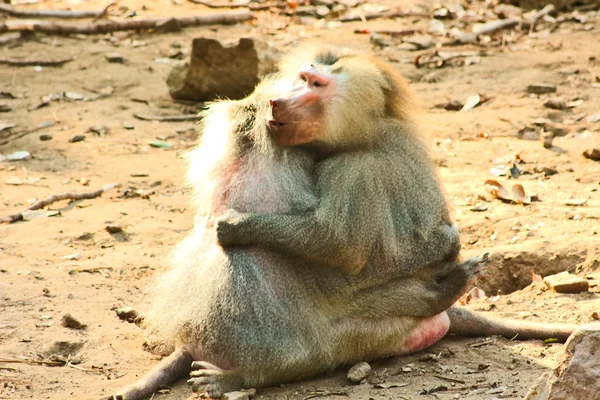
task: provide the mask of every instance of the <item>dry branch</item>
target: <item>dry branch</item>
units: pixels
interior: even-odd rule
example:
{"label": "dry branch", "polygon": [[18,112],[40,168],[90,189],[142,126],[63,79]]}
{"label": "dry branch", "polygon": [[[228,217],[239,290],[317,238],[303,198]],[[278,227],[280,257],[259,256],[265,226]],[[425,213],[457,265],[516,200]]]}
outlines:
{"label": "dry branch", "polygon": [[173,122],[190,121],[194,121],[199,120],[202,118],[196,114],[171,115],[159,116],[161,115],[145,115],[134,113],[134,117],[141,120],[152,121]]}
{"label": "dry branch", "polygon": [[387,11],[379,13],[368,13],[361,15],[342,16],[337,21],[344,22],[351,22],[356,21],[376,19],[381,18],[392,18],[415,17],[423,17],[428,18],[432,16],[428,13],[412,12],[413,11],[405,12],[396,10],[394,11]]}
{"label": "dry branch", "polygon": [[48,66],[60,66],[71,61],[75,58],[53,59],[44,60],[38,59],[24,59],[6,58],[0,57],[0,64],[5,64],[13,66],[29,66],[33,65]]}
{"label": "dry branch", "polygon": [[0,359],[0,363],[17,363],[36,364],[43,365],[58,366],[62,366],[66,364],[64,362],[52,361],[47,361],[29,360],[7,359]]}
{"label": "dry branch", "polygon": [[385,35],[393,37],[399,37],[410,36],[424,33],[420,30],[412,29],[395,31],[389,30],[376,30],[372,31],[363,29],[357,29],[353,32],[356,34],[376,34]]}
{"label": "dry branch", "polygon": [[490,22],[486,24],[481,28],[471,33],[465,33],[454,41],[448,44],[459,44],[475,43],[480,35],[490,35],[500,31],[513,28],[519,26],[524,30],[531,30],[539,20],[545,16],[553,13],[557,10],[554,5],[548,5],[528,18],[522,19],[512,18]]}
{"label": "dry branch", "polygon": [[0,3],[0,11],[19,18],[59,18],[70,19],[93,18],[97,18],[102,17],[113,3],[111,3],[101,10],[20,10],[7,4]]}
{"label": "dry branch", "polygon": [[285,3],[277,2],[260,3],[256,4],[245,1],[240,1],[235,3],[223,2],[214,2],[202,0],[188,0],[193,3],[203,5],[210,8],[238,8],[245,7],[251,10],[256,11],[265,10],[273,7],[282,8],[286,8]]}
{"label": "dry branch", "polygon": [[65,193],[52,195],[45,199],[37,202],[28,208],[20,212],[0,218],[0,223],[12,223],[23,219],[23,213],[36,210],[41,209],[55,202],[68,199],[71,200],[77,200],[92,199],[100,196],[105,192],[121,186],[121,183],[114,183],[105,186],[102,188],[92,192],[77,193],[67,192]]}
{"label": "dry branch", "polygon": [[249,20],[253,18],[252,13],[248,10],[236,10],[231,12],[223,13],[202,15],[181,17],[159,18],[152,18],[136,20],[114,21],[103,21],[88,23],[74,24],[55,22],[31,21],[27,22],[15,21],[11,21],[0,23],[0,33],[10,31],[28,31],[41,32],[51,34],[103,34],[117,31],[151,29],[172,19],[177,21],[181,27],[185,27],[218,24],[233,24]]}

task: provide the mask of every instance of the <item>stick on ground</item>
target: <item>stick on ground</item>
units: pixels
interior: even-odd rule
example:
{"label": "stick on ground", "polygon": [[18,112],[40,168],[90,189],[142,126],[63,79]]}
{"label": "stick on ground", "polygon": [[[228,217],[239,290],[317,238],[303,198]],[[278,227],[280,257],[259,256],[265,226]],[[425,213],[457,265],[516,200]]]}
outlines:
{"label": "stick on ground", "polygon": [[153,18],[134,20],[108,21],[101,21],[95,22],[74,24],[70,23],[35,21],[8,21],[0,23],[0,33],[11,31],[25,32],[26,31],[41,32],[49,34],[103,34],[118,31],[152,29],[170,20],[176,20],[181,27],[186,27],[219,24],[233,24],[250,20],[253,16],[249,9],[244,10],[235,10],[230,12],[181,17],[159,18]]}
{"label": "stick on ground", "polygon": [[59,18],[70,19],[93,18],[97,18],[102,17],[113,3],[111,3],[102,9],[100,10],[20,10],[10,5],[6,4],[0,3],[0,11],[19,18]]}
{"label": "stick on ground", "polygon": [[60,66],[71,61],[75,59],[70,57],[69,58],[59,59],[49,59],[45,60],[39,59],[20,59],[0,57],[0,64],[4,64],[14,66],[29,66],[33,65],[48,66]]}
{"label": "stick on ground", "polygon": [[189,121],[196,121],[202,118],[197,114],[170,115],[163,115],[165,116],[157,115],[146,115],[134,113],[134,117],[141,120],[152,121],[174,122]]}
{"label": "stick on ground", "polygon": [[28,208],[20,212],[0,218],[0,223],[11,223],[19,221],[23,219],[23,212],[41,209],[55,202],[68,199],[71,200],[75,200],[92,199],[100,196],[105,192],[121,186],[121,183],[114,183],[92,192],[76,193],[70,192],[52,195],[45,199],[37,202]]}

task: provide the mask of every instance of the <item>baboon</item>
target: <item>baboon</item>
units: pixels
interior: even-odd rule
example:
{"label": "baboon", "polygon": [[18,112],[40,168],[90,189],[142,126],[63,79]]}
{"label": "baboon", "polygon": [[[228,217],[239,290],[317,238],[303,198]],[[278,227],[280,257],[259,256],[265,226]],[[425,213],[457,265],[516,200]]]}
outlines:
{"label": "baboon", "polygon": [[575,326],[498,321],[452,306],[485,261],[486,255],[462,262],[459,256],[460,242],[431,161],[410,116],[410,90],[390,67],[367,55],[346,49],[316,49],[312,52],[302,51],[282,64],[279,73],[261,83],[247,100],[216,102],[205,115],[201,145],[189,154],[189,181],[194,190],[200,216],[191,234],[177,247],[168,271],[157,278],[152,305],[145,317],[150,331],[177,349],[144,378],[114,397],[139,400],[193,370],[189,381],[195,389],[215,398],[239,388],[262,387],[310,377],[344,364],[409,353],[426,348],[448,334],[498,334],[523,338],[567,338]]}

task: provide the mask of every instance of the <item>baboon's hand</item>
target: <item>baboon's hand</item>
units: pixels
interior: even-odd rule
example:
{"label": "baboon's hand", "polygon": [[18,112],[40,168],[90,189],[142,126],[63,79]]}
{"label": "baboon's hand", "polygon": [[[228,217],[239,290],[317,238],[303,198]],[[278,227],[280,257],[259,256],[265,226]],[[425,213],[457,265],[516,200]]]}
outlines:
{"label": "baboon's hand", "polygon": [[238,239],[239,227],[240,222],[244,219],[244,214],[231,209],[226,211],[220,216],[216,220],[215,226],[218,243],[224,247],[236,244],[241,244]]}

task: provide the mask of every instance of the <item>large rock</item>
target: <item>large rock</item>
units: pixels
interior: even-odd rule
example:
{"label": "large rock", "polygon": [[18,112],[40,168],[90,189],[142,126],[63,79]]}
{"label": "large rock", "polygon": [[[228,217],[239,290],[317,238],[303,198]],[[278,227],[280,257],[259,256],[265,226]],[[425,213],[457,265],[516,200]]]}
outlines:
{"label": "large rock", "polygon": [[280,54],[277,50],[265,43],[248,38],[242,38],[237,42],[227,44],[214,39],[204,38],[198,38],[193,40],[190,60],[173,67],[167,79],[170,94],[173,98],[186,100],[201,101],[208,101],[220,98],[237,99],[243,98],[250,94],[256,85],[264,75],[274,70]]}
{"label": "large rock", "polygon": [[567,342],[564,356],[559,366],[553,371],[542,376],[530,390],[524,400],[591,400],[598,399],[600,394],[600,327],[596,328],[589,327],[580,329],[571,336]]}

